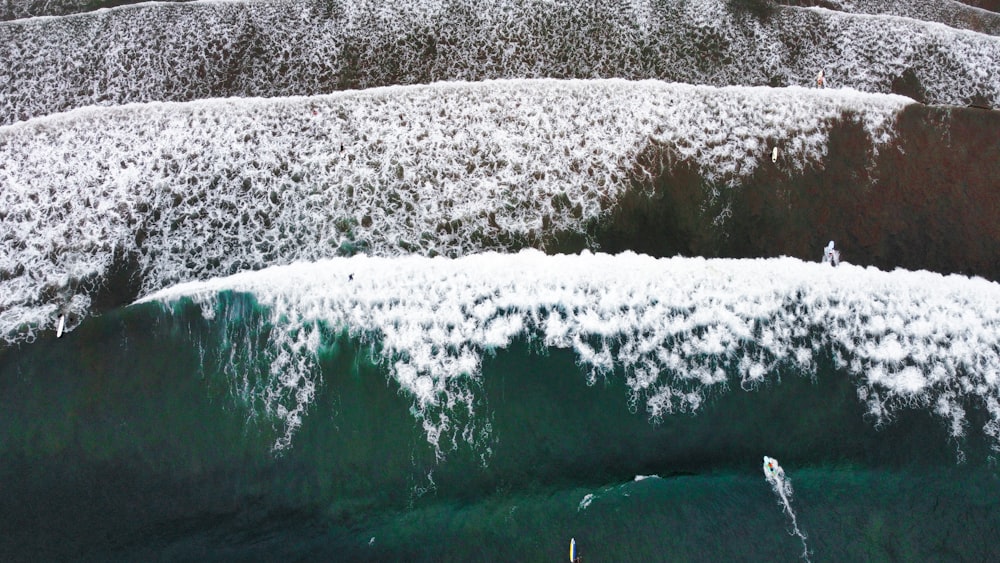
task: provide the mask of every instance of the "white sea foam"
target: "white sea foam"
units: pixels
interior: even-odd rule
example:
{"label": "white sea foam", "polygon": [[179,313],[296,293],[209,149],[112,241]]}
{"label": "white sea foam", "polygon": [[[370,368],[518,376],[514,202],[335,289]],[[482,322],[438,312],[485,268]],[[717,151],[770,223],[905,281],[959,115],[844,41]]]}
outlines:
{"label": "white sea foam", "polygon": [[[657,176],[662,168],[641,169],[635,159],[650,143],[659,143],[696,165],[703,175],[724,185],[752,172],[774,143],[783,146],[783,165],[800,169],[825,157],[827,134],[844,113],[853,113],[877,144],[889,140],[895,115],[910,99],[840,90],[699,87],[658,82],[534,80],[396,87],[308,98],[228,100],[83,109],[0,128],[0,335],[9,340],[25,338],[56,321],[56,310],[75,294],[86,297],[107,275],[116,254],[135,257],[142,275],[141,295],[181,282],[303,260],[309,261],[360,251],[379,256],[412,252],[456,256],[538,240],[543,233],[578,232],[613,207],[635,173]],[[559,340],[559,317],[553,317],[551,338]],[[498,321],[493,330],[499,339],[509,328]]]}
{"label": "white sea foam", "polygon": [[930,103],[966,104],[977,93],[994,106],[1000,104],[1000,38],[911,19],[781,7],[767,20],[732,13],[726,0],[617,0],[596,3],[589,0],[480,0],[403,1],[360,0],[339,2],[298,2],[145,4],[88,14],[0,23],[0,108],[0,124],[84,106],[153,101],[182,101],[209,97],[314,95],[344,89],[439,81],[520,78],[596,78],[657,79],[694,84],[729,85],[810,85],[819,68],[825,68],[831,84],[872,92],[890,93],[893,82],[909,68],[922,83]]}
{"label": "white sea foam", "polygon": [[1000,34],[1000,14],[995,13],[954,0],[826,0],[823,4],[846,12],[877,15],[892,15],[930,22],[936,22],[960,29],[966,29],[994,35]]}
{"label": "white sea foam", "polygon": [[599,500],[611,492],[616,492],[623,497],[630,497],[629,489],[632,484],[651,479],[662,479],[657,475],[636,475],[631,482],[627,482],[603,487],[596,493],[588,493],[583,497],[578,505],[577,512],[587,510],[595,501]]}
{"label": "white sea foam", "polygon": [[[534,250],[513,255],[483,254],[458,259],[411,257],[393,258],[355,257],[281,267],[173,287],[146,298],[168,305],[185,298],[214,309],[218,291],[250,292],[270,314],[270,352],[284,370],[265,395],[290,412],[302,413],[309,406],[291,392],[315,386],[317,374],[297,358],[316,347],[303,344],[323,326],[380,345],[379,356],[403,390],[413,397],[414,409],[434,445],[464,429],[450,427],[450,412],[472,412],[483,353],[506,347],[516,339],[575,350],[582,369],[592,382],[620,368],[630,390],[629,404],[643,405],[650,419],[697,410],[709,394],[735,387],[753,389],[788,368],[800,373],[813,373],[818,355],[831,353],[857,384],[858,393],[877,423],[887,422],[899,407],[925,407],[947,420],[954,437],[964,433],[966,405],[981,403],[993,417],[983,430],[1000,445],[1000,382],[1000,285],[977,278],[902,271],[887,272],[844,264],[836,268],[789,258],[748,260],[658,259],[627,253],[620,255],[547,256]],[[287,422],[290,433],[298,419]]]}
{"label": "white sea foam", "polygon": [[[989,73],[1000,55],[1000,38],[965,30],[959,30],[934,22],[924,22],[904,17],[845,13],[819,8],[789,8],[786,16],[798,26],[800,35],[795,47],[806,52],[801,61],[826,69],[827,84],[835,85],[846,84],[866,90],[879,91],[892,91],[892,82],[908,69],[918,78],[930,103],[946,102],[961,105],[968,103],[973,95],[981,95],[986,102],[995,107],[1000,99],[1000,77],[988,78],[984,75]],[[889,45],[872,45],[868,38],[873,32],[881,35]],[[827,49],[831,36],[838,49],[833,52]],[[943,80],[943,76],[951,76],[950,82]],[[961,67],[964,71],[954,72]]]}
{"label": "white sea foam", "polygon": [[[958,28],[964,28],[996,34],[1000,15],[954,0],[826,0],[825,5],[845,12],[902,16],[921,20],[939,22]],[[7,0],[5,4],[0,6],[0,20],[8,20],[38,17],[68,15],[91,11],[101,3],[90,0]],[[302,4],[293,0],[168,0],[164,1],[136,2],[105,9],[127,10],[158,5],[166,5],[182,2],[197,4],[224,3],[284,3]]]}

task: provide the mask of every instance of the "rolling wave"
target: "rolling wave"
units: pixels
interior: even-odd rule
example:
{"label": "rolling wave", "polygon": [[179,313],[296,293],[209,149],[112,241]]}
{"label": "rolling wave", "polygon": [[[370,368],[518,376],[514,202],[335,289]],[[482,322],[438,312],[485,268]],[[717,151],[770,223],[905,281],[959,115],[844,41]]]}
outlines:
{"label": "rolling wave", "polygon": [[657,79],[695,84],[764,86],[811,85],[819,69],[825,69],[829,84],[877,93],[904,92],[929,103],[997,105],[1000,88],[1000,38],[913,19],[879,15],[861,15],[823,9],[776,6],[768,17],[758,17],[722,0],[651,2],[639,0],[595,4],[586,0],[414,1],[388,4],[365,0],[356,2],[170,3],[141,4],[88,14],[0,23],[0,58],[9,62],[0,69],[0,124],[85,106],[224,97],[311,95],[343,90],[439,81],[526,78],[600,78]]}
{"label": "rolling wave", "polygon": [[[0,21],[49,16],[61,16],[87,12],[100,9],[141,3],[131,0],[5,0],[0,6]],[[191,0],[175,0],[181,2]]]}
{"label": "rolling wave", "polygon": [[[910,99],[840,90],[699,87],[655,82],[541,80],[402,87],[309,98],[207,101],[82,110],[0,128],[0,239],[7,250],[0,258],[0,332],[9,342],[33,337],[68,312],[74,327],[113,272],[124,268],[141,296],[176,283],[275,265],[359,253],[387,256],[409,253],[456,256],[483,251],[549,245],[564,232],[583,235],[630,189],[647,189],[671,158],[639,164],[637,156],[653,143],[668,148],[675,159],[690,161],[709,180],[734,187],[780,143],[783,166],[799,170],[824,158],[828,133],[839,121],[856,119],[875,145],[892,139],[892,121]],[[637,176],[646,184],[632,187]]]}
{"label": "rolling wave", "polygon": [[778,0],[782,4],[805,7],[817,7],[857,14],[886,15],[902,17],[924,21],[940,23],[954,28],[971,30],[992,35],[1000,35],[1000,15],[965,3],[953,0]]}
{"label": "rolling wave", "polygon": [[[269,362],[249,402],[284,423],[285,434],[275,447],[288,446],[319,385],[316,356],[341,333],[373,343],[373,356],[390,367],[390,374],[413,399],[413,410],[435,448],[469,435],[468,429],[453,425],[457,413],[473,414],[482,357],[521,340],[546,348],[572,348],[591,384],[617,370],[624,372],[633,409],[641,405],[654,421],[672,413],[697,411],[708,395],[731,387],[754,388],[787,372],[813,374],[818,357],[829,355],[853,380],[870,416],[882,424],[901,408],[922,407],[947,420],[953,437],[964,434],[967,405],[974,402],[990,414],[983,433],[1000,443],[1000,285],[980,279],[898,270],[892,273],[846,265],[836,268],[789,258],[748,260],[656,259],[640,255],[545,255],[533,250],[514,255],[484,254],[455,259],[357,257],[281,267],[209,281],[179,285],[146,297],[171,309],[176,303],[194,301],[208,319],[219,318],[226,335],[219,353],[244,348],[239,337],[269,341],[259,354]],[[247,334],[241,308],[219,299],[222,292],[250,295],[267,312]],[[233,380],[248,381],[247,364],[226,362],[222,367]]]}

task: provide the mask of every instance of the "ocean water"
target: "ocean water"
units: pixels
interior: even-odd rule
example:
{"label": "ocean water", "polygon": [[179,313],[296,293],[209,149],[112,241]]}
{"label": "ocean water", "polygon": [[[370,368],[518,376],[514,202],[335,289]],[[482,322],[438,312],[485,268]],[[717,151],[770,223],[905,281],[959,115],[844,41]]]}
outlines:
{"label": "ocean water", "polygon": [[[10,0],[0,10],[0,302],[0,561],[558,561],[574,539],[584,561],[991,561],[1000,557],[1000,260],[990,210],[1000,210],[999,134],[991,133],[1000,92],[1000,14],[948,0],[789,2],[718,0],[596,3],[572,0],[260,2],[46,3]],[[844,259],[835,267],[818,260],[833,237]],[[910,192],[898,208],[878,194]],[[830,88],[811,87],[823,67]]]}
{"label": "ocean water", "polygon": [[[995,309],[997,287],[927,274],[945,286],[925,290],[921,274],[860,271],[855,267],[768,261],[761,263],[636,259],[653,271],[633,284],[670,288],[686,269],[704,285],[678,287],[639,313],[595,297],[597,282],[583,279],[572,296],[557,297],[555,287],[514,296],[513,289],[566,280],[564,263],[545,276],[540,255],[527,268],[544,281],[522,280],[519,271],[493,285],[480,273],[475,289],[505,288],[497,298],[427,304],[421,291],[393,297],[364,286],[354,301],[340,295],[352,284],[374,283],[399,266],[368,267],[357,258],[329,265],[334,286],[324,295],[293,275],[274,299],[242,285],[192,290],[104,314],[57,341],[51,335],[3,356],[3,420],[5,559],[112,559],[557,560],[573,536],[589,560],[797,559],[803,548],[759,466],[761,454],[777,456],[794,488],[790,501],[812,560],[990,559],[995,552],[997,477],[993,460],[995,385],[966,376],[996,373],[996,359],[979,371],[970,366],[934,382],[933,362],[962,364],[959,349],[976,346],[973,333],[939,334],[943,346],[922,363],[915,357],[939,336],[852,317],[851,298],[912,310],[915,326],[927,315],[952,316],[938,327],[973,325],[967,298],[981,291]],[[758,338],[720,337],[747,296],[710,280],[760,270],[798,270],[762,292],[756,306],[782,312],[771,316],[744,309]],[[661,343],[638,363],[657,362],[665,351],[678,366],[652,372],[622,364],[651,339]],[[330,323],[338,310],[398,328],[381,335],[361,322],[343,332]],[[859,336],[882,325],[884,349],[845,356],[844,342],[876,342]],[[626,279],[641,277],[636,268],[581,263],[582,272]],[[893,374],[873,375],[899,345],[907,351]],[[589,343],[608,346],[612,362],[581,358]],[[396,275],[414,276],[413,270],[462,267],[423,260]],[[496,311],[521,309],[522,328]],[[448,303],[466,311],[464,324],[443,310]],[[548,304],[563,324],[536,313]],[[710,354],[687,346],[735,349]],[[870,364],[858,374],[844,360]],[[637,330],[635,314],[655,325]],[[966,409],[955,426],[950,408]],[[432,277],[454,278],[454,272],[426,272]]]}

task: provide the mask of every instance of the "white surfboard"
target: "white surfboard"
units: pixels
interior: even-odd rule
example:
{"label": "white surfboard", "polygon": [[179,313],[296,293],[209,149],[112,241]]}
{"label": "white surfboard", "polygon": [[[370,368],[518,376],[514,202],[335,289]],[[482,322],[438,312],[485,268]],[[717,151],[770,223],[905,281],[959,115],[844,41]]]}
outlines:
{"label": "white surfboard", "polygon": [[58,322],[57,329],[57,338],[61,338],[64,331],[65,325],[65,315],[60,315]]}
{"label": "white surfboard", "polygon": [[778,154],[778,148],[774,147],[771,154],[772,162],[776,162]]}

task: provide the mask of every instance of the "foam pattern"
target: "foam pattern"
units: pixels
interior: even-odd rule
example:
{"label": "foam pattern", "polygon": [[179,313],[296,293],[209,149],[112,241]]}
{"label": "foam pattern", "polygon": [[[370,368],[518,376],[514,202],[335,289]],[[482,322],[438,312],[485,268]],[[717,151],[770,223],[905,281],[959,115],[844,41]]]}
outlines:
{"label": "foam pattern", "polygon": [[43,0],[4,0],[0,5],[0,21],[4,21],[39,16],[55,16],[82,12],[87,10],[87,5],[91,3],[86,0],[65,0],[61,1]]}
{"label": "foam pattern", "polygon": [[299,418],[287,421],[287,444],[306,407],[301,389],[315,389],[319,376],[309,362],[299,361],[324,345],[323,335],[343,332],[370,343],[401,388],[413,397],[413,409],[436,447],[470,433],[450,425],[456,413],[472,412],[483,357],[521,338],[542,348],[572,348],[590,384],[614,372],[623,373],[630,391],[629,404],[656,420],[677,412],[696,412],[708,396],[736,386],[751,390],[778,377],[784,371],[814,374],[818,356],[829,354],[853,378],[873,420],[884,424],[901,408],[926,408],[947,421],[953,436],[963,435],[967,405],[981,405],[990,415],[984,432],[1000,445],[1000,284],[977,278],[898,270],[891,273],[842,263],[839,267],[787,258],[750,260],[687,258],[657,259],[631,253],[547,256],[532,249],[516,254],[480,254],[457,259],[416,257],[380,258],[359,256],[285,266],[213,280],[179,285],[147,297],[171,310],[177,301],[192,300],[211,312],[220,292],[250,293],[269,315],[270,352],[283,369],[270,373],[269,412],[296,412]]}
{"label": "foam pattern", "polygon": [[653,178],[661,169],[641,170],[635,157],[653,141],[696,165],[709,180],[737,182],[780,144],[785,167],[816,165],[825,156],[828,131],[846,113],[859,120],[877,144],[891,139],[893,119],[910,99],[838,90],[700,87],[657,82],[535,80],[397,87],[308,98],[205,101],[86,109],[0,128],[0,334],[9,341],[34,337],[36,330],[54,327],[55,311],[77,295],[92,295],[123,255],[137,261],[143,294],[181,282],[281,264],[363,252],[383,256],[411,253],[451,256],[536,245],[559,233],[582,233],[613,206],[637,172]]}
{"label": "foam pattern", "polygon": [[149,3],[65,17],[29,19],[0,23],[0,116],[0,125],[84,106],[153,101],[184,101],[213,97],[271,97],[328,93],[339,90],[441,81],[525,78],[596,78],[653,79],[707,85],[811,85],[819,69],[825,67],[830,84],[870,92],[890,93],[893,81],[910,69],[923,85],[930,103],[965,104],[975,97],[995,106],[1000,100],[1000,38],[896,16],[858,15],[828,10],[779,7],[773,16],[762,20],[742,12],[732,12],[726,0],[617,0],[596,3],[589,0],[439,0],[294,2],[235,2]]}
{"label": "foam pattern", "polygon": [[[132,0],[3,0],[0,4],[0,21],[10,20],[41,16],[59,16],[79,13],[122,5],[139,3]],[[182,2],[189,0],[165,0]]]}
{"label": "foam pattern", "polygon": [[825,0],[821,2],[817,0],[816,4],[842,11],[861,14],[890,15],[944,24],[954,28],[971,30],[992,35],[1000,35],[1000,14],[974,7],[956,0]]}
{"label": "foam pattern", "polygon": [[[893,81],[907,70],[912,70],[926,92],[928,103],[947,103],[964,106],[978,96],[993,108],[1000,99],[1000,77],[988,77],[1000,51],[1000,37],[956,29],[934,22],[925,22],[903,17],[844,13],[820,8],[787,8],[796,11],[794,18],[800,34],[788,46],[803,53],[800,60],[809,66],[826,68],[827,84],[837,85],[864,82],[863,90],[891,91]],[[867,38],[876,33],[893,45],[874,44]]]}

